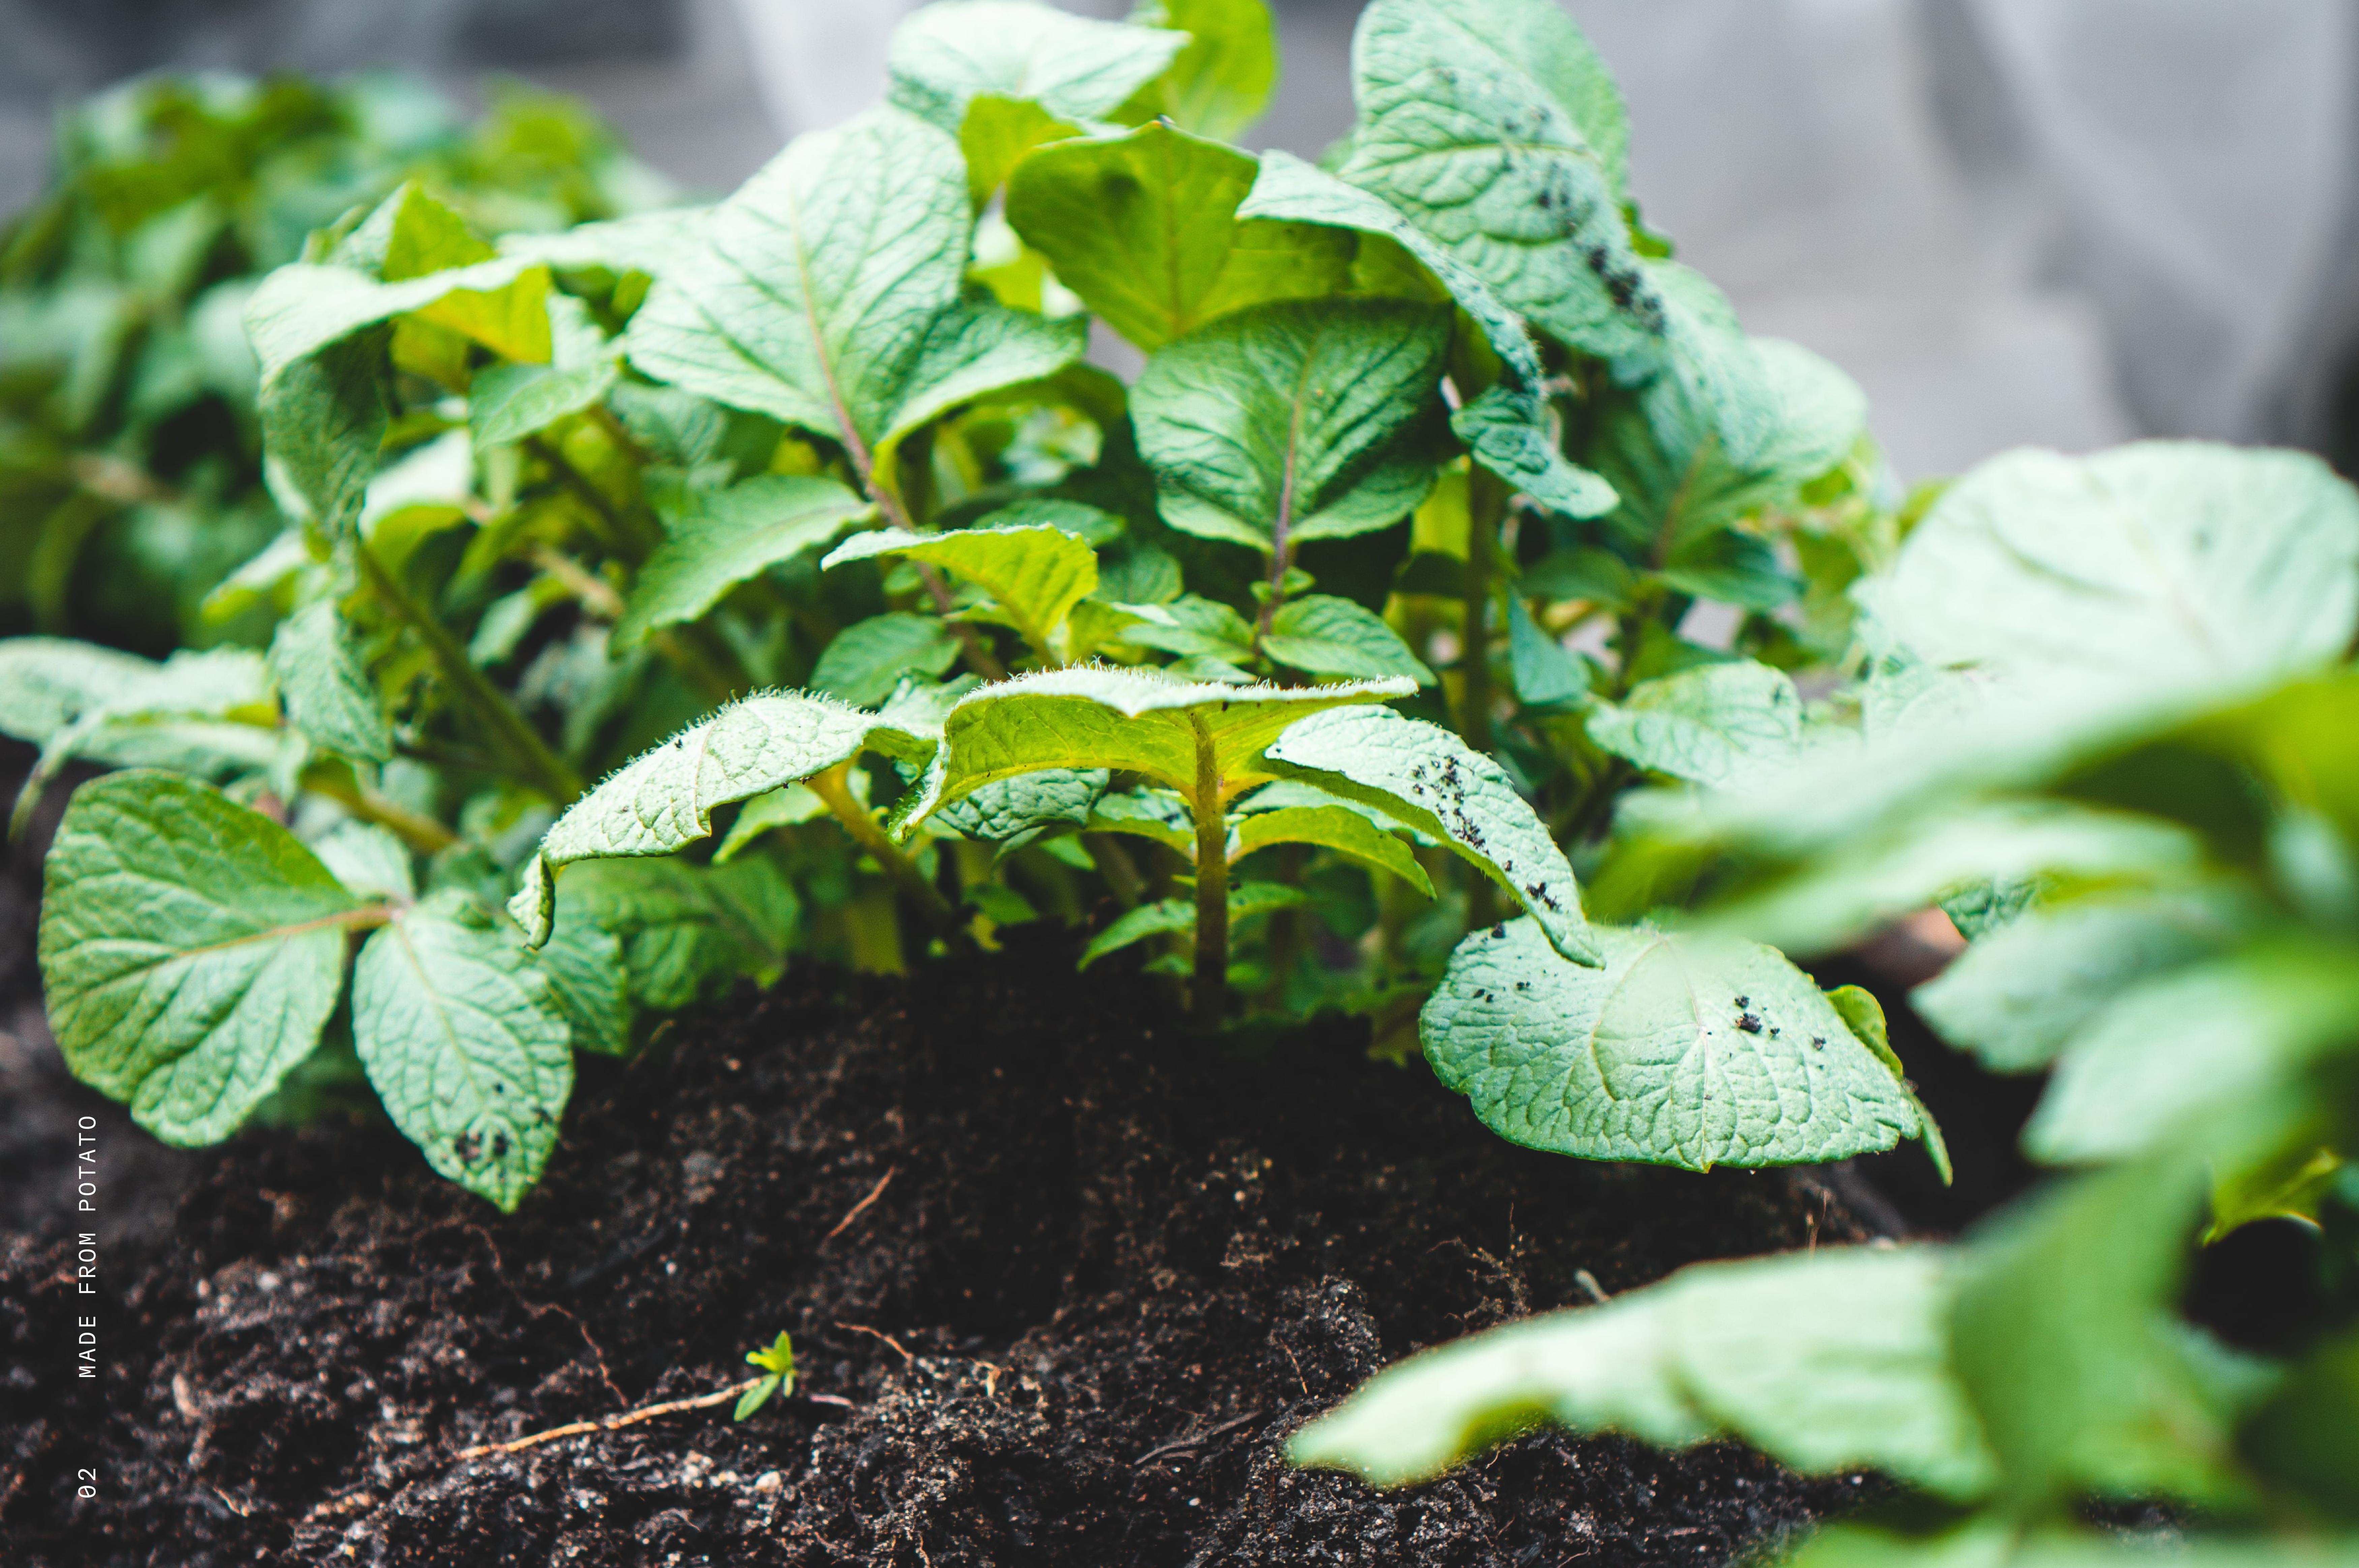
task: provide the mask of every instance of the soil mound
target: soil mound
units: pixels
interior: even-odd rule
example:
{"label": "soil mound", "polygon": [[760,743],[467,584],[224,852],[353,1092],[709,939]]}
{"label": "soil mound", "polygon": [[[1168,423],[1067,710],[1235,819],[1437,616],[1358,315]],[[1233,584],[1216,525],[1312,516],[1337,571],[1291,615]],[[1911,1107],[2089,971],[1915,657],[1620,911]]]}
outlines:
{"label": "soil mound", "polygon": [[[1538,1432],[1452,1478],[1390,1496],[1283,1465],[1283,1438],[1374,1370],[1415,1349],[1524,1314],[1640,1285],[1688,1262],[1862,1236],[1834,1195],[1807,1174],[1684,1173],[1582,1163],[1507,1147],[1419,1068],[1370,1063],[1350,1029],[1311,1031],[1255,1058],[1223,1057],[1186,1038],[1135,977],[1073,975],[1069,950],[1043,945],[888,981],[809,973],[681,1020],[632,1064],[588,1063],[546,1182],[509,1218],[442,1182],[383,1127],[251,1134],[213,1156],[160,1243],[111,1261],[103,1379],[73,1380],[62,1318],[75,1311],[67,1245],[19,1236],[0,1263],[0,1558],[16,1564],[217,1563],[1080,1565],[1714,1564],[1876,1489],[1866,1476],[1806,1482],[1729,1447],[1669,1457],[1627,1443]],[[462,1450],[739,1381],[745,1349],[793,1333],[801,1387],[740,1425],[718,1407],[469,1461]],[[73,1467],[96,1465],[101,1496],[75,1501]]]}

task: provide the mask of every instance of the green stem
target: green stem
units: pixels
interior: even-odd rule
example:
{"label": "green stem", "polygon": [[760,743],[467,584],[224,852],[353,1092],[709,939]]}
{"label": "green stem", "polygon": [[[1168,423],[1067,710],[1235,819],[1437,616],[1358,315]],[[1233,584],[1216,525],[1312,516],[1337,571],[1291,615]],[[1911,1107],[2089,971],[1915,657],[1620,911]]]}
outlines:
{"label": "green stem", "polygon": [[1143,901],[1145,879],[1136,862],[1114,833],[1085,833],[1082,837],[1083,845],[1103,875],[1110,891],[1125,910],[1136,908]]}
{"label": "green stem", "polygon": [[583,780],[554,750],[473,662],[450,631],[426,607],[416,602],[364,542],[356,551],[363,575],[376,596],[425,643],[445,680],[471,712],[495,753],[513,757],[521,779],[561,807],[583,793]]}
{"label": "green stem", "polygon": [[337,803],[356,819],[387,828],[416,851],[431,855],[460,842],[458,836],[441,823],[368,789],[341,765],[307,767],[300,780],[303,789]]}
{"label": "green stem", "polygon": [[856,842],[881,866],[929,922],[945,935],[955,935],[961,925],[956,912],[910,858],[896,846],[871,813],[853,796],[847,783],[851,764],[846,762],[803,781],[821,800]]}
{"label": "green stem", "polygon": [[1218,1028],[1223,1018],[1226,1001],[1229,936],[1227,828],[1221,795],[1221,779],[1212,739],[1202,720],[1190,711],[1188,717],[1196,735],[1196,787],[1190,802],[1196,831],[1196,913],[1193,978],[1190,994],[1190,1018],[1200,1029],[1209,1032]]}
{"label": "green stem", "polygon": [[1478,465],[1470,474],[1468,544],[1462,633],[1460,734],[1471,749],[1487,755],[1494,747],[1492,712],[1490,604],[1494,573],[1494,553],[1499,523],[1505,513],[1507,492],[1503,483]]}

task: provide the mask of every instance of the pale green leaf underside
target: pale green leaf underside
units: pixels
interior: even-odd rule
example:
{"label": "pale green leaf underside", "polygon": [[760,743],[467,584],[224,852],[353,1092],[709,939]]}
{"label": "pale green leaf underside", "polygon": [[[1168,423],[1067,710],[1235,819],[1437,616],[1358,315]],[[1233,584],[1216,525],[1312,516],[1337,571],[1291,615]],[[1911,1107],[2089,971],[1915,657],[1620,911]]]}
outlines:
{"label": "pale green leaf underside", "polygon": [[1232,828],[1230,858],[1234,862],[1279,844],[1303,844],[1326,847],[1358,864],[1399,877],[1424,897],[1434,897],[1430,880],[1406,843],[1372,822],[1359,811],[1339,803],[1332,806],[1294,806],[1247,814]]}
{"label": "pale green leaf underside", "polygon": [[1307,688],[1191,684],[1148,672],[1085,667],[1022,676],[979,689],[960,701],[945,723],[943,748],[910,811],[900,819],[905,828],[940,804],[964,797],[989,783],[1049,768],[1107,768],[1135,772],[1190,796],[1197,789],[1199,736],[1210,746],[1216,776],[1225,794],[1270,775],[1258,756],[1286,728],[1327,707],[1381,702],[1416,690],[1408,681],[1350,682]]}
{"label": "pale green leaf underside", "polygon": [[877,718],[825,698],[781,693],[747,699],[682,733],[614,773],[566,811],[546,835],[509,909],[535,946],[547,940],[554,913],[555,874],[566,864],[587,859],[664,855],[710,834],[712,810],[823,772],[872,746],[906,759],[922,760],[931,744]]}
{"label": "pale green leaf underside", "polygon": [[523,948],[462,894],[446,891],[407,911],[364,943],[354,972],[353,1025],[355,1049],[388,1114],[437,1171],[510,1213],[538,1179],[553,1147],[573,1074],[568,1027],[548,976],[537,970]]}
{"label": "pale green leaf underside", "polygon": [[365,906],[284,828],[203,784],[175,775],[133,769],[92,780],[75,792],[46,864],[38,948],[50,1025],[74,1075],[130,1107],[135,1119],[167,1142],[199,1145],[226,1138],[316,1045],[341,990],[348,930]]}
{"label": "pale green leaf underside", "polygon": [[2359,496],[2318,459],[2288,452],[2243,451],[2192,442],[2141,442],[2081,460],[2031,450],[1994,459],[1955,484],[1910,535],[1893,571],[1856,590],[1887,631],[1936,665],[1975,664],[2032,679],[2093,679],[2148,688],[2244,683],[2297,671],[2338,657],[2359,626]]}
{"label": "pale green leaf underside", "polygon": [[1512,1142],[1587,1159],[1639,1160],[1695,1170],[1828,1161],[1890,1149],[1924,1130],[1913,1096],[1880,1057],[1854,1035],[1827,997],[1777,951],[1756,943],[1610,927],[1590,932],[1605,963],[1595,969],[1567,963],[1521,920],[1462,942],[1421,1018],[1420,1038],[1441,1082],[1469,1097],[1479,1118]]}
{"label": "pale green leaf underside", "polygon": [[858,534],[835,549],[821,563],[826,570],[853,560],[897,556],[941,566],[983,588],[1037,653],[1050,656],[1056,635],[1076,604],[1096,589],[1096,555],[1085,540],[1051,525],[973,528],[922,535],[894,528]]}
{"label": "pale green leaf underside", "polygon": [[1299,724],[1271,744],[1266,757],[1272,771],[1375,808],[1440,841],[1502,885],[1533,915],[1559,952],[1579,964],[1598,962],[1571,866],[1543,823],[1496,763],[1468,749],[1457,736],[1431,724],[1407,719],[1386,709],[1337,712]]}
{"label": "pale green leaf underside", "polygon": [[1086,824],[1111,781],[1106,769],[1057,769],[1005,779],[986,786],[937,811],[930,820],[968,838],[1001,844],[1036,830],[1059,823]]}
{"label": "pale green leaf underside", "polygon": [[617,649],[635,647],[656,629],[700,618],[734,587],[808,550],[825,545],[870,512],[871,506],[837,481],[817,476],[762,474],[706,496],[677,524],[647,562],[614,636]]}
{"label": "pale green leaf underside", "polygon": [[1675,1449],[1720,1437],[1739,1438],[1805,1475],[1870,1467],[1959,1501],[1983,1495],[1995,1479],[1994,1461],[1948,1360],[1945,1324],[1953,1265],[1938,1249],[1822,1249],[1813,1255],[1697,1266],[1596,1308],[1557,1312],[1462,1340],[1392,1367],[1295,1437],[1288,1450],[1296,1463],[1352,1470],[1380,1486],[1426,1480],[1529,1425],[1549,1421],[1582,1432],[1617,1432]]}

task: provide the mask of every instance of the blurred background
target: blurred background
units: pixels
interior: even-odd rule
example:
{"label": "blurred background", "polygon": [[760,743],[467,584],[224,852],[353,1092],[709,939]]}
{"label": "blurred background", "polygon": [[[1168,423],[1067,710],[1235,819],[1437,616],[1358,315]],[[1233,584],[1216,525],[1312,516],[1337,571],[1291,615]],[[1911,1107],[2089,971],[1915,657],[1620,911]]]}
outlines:
{"label": "blurred background", "polygon": [[[1621,78],[1635,121],[1634,184],[1650,221],[1734,296],[1753,330],[1797,339],[1844,365],[1869,389],[1886,451],[1907,479],[1953,472],[2000,448],[2031,442],[2080,451],[2147,433],[2292,442],[2359,464],[2359,258],[2348,240],[2359,217],[2359,6],[2349,0],[1568,0]],[[53,113],[86,93],[155,69],[342,72],[376,65],[416,71],[472,107],[502,72],[584,97],[655,167],[695,192],[725,192],[795,132],[835,122],[877,97],[897,0],[0,0],[0,212],[28,202],[45,180]],[[1287,82],[1257,140],[1312,156],[1349,123],[1348,42],[1357,0],[1280,0]],[[1073,9],[1119,16],[1125,0],[1079,0]]]}

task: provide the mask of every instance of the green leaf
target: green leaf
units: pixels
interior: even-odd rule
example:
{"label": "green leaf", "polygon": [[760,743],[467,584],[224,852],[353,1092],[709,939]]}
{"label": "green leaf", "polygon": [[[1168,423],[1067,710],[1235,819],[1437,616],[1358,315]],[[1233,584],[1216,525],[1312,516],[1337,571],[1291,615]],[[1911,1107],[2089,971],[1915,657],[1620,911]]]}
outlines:
{"label": "green leaf", "polygon": [[1264,221],[1239,223],[1234,214],[1254,183],[1257,166],[1248,154],[1156,123],[1117,138],[1078,140],[1042,149],[1019,164],[1009,181],[1007,220],[1053,267],[1057,277],[1117,332],[1149,352],[1217,317],[1253,304],[1341,293],[1347,281],[1354,242],[1332,228]]}
{"label": "green leaf", "polygon": [[119,703],[154,679],[161,667],[150,660],[97,645],[60,637],[27,637],[0,639],[0,732],[38,745],[88,713]]}
{"label": "green leaf", "polygon": [[1236,664],[1252,662],[1254,635],[1253,626],[1227,604],[1190,593],[1164,604],[1126,604],[1123,607],[1136,618],[1120,631],[1120,641],[1185,656],[1203,656]]}
{"label": "green leaf", "polygon": [[1432,410],[1449,337],[1449,316],[1437,308],[1391,300],[1332,299],[1259,306],[1223,317],[1152,354],[1131,393],[1131,413],[1141,453],[1157,474],[1158,508],[1174,528],[1270,552],[1277,540],[1343,537],[1390,526],[1408,515],[1430,487],[1435,464],[1413,437],[1417,424]]}
{"label": "green leaf", "polygon": [[1611,399],[1603,410],[1593,460],[1623,500],[1610,525],[1625,540],[1667,561],[1692,551],[1701,541],[1762,512],[1798,505],[1801,488],[1840,464],[1855,447],[1866,426],[1866,398],[1848,375],[1818,355],[1781,340],[1753,339],[1741,346],[1757,366],[1766,400],[1765,439],[1742,463],[1733,457],[1712,410],[1674,381],[1658,381],[1638,397]]}
{"label": "green leaf", "polygon": [[2226,890],[2166,890],[2099,898],[2031,910],[1976,941],[1911,996],[1912,1007],[1951,1045],[1969,1051],[1994,1072],[2020,1073],[2045,1068],[2082,1028],[2135,985],[2222,952],[2252,924],[2254,912]]}
{"label": "green leaf", "polygon": [[1357,864],[1400,877],[1427,898],[1434,896],[1430,880],[1407,844],[1358,811],[1340,803],[1328,806],[1290,806],[1247,814],[1232,829],[1230,858],[1234,863],[1264,849],[1281,844],[1310,844],[1328,848]]}
{"label": "green leaf", "polygon": [[309,846],[343,887],[357,897],[405,903],[415,900],[417,889],[410,851],[398,837],[381,826],[348,819]]}
{"label": "green leaf", "polygon": [[1062,121],[1103,119],[1169,66],[1187,40],[1166,30],[1076,16],[1028,0],[949,0],[916,10],[895,30],[888,53],[891,103],[955,135],[972,100],[982,95],[1030,100]]}
{"label": "green leaf", "polygon": [[[1240,220],[1266,219],[1337,227],[1373,236],[1408,253],[1479,326],[1502,361],[1513,384],[1534,394],[1546,379],[1542,363],[1520,316],[1493,292],[1486,281],[1381,198],[1281,150],[1264,153],[1253,189],[1236,212]],[[1408,290],[1375,289],[1380,297],[1430,298],[1424,281],[1411,278]]]}
{"label": "green leaf", "polygon": [[[1080,127],[1061,120],[1029,100],[985,95],[971,100],[958,132],[961,151],[967,167],[970,201],[980,212],[1017,167],[1038,147],[1083,135]],[[1003,302],[1016,303],[1003,293]]]}
{"label": "green leaf", "polygon": [[1206,769],[1224,799],[1272,772],[1261,763],[1261,752],[1287,728],[1324,709],[1380,702],[1415,690],[1408,681],[1354,682],[1307,688],[1191,684],[1150,672],[1096,668],[1079,668],[1025,675],[980,688],[961,700],[950,713],[935,765],[898,820],[904,832],[927,813],[998,780],[1056,768],[1104,768],[1134,772],[1194,799]]}
{"label": "green leaf", "polygon": [[[821,697],[774,694],[745,700],[677,735],[612,775],[567,810],[546,835],[509,909],[533,946],[547,941],[554,915],[555,875],[572,861],[664,855],[711,834],[712,810],[818,774],[873,746],[904,760],[924,761],[932,743],[886,721]],[[595,922],[620,934],[621,927],[603,917]]]}
{"label": "green leaf", "polygon": [[[1193,931],[1197,916],[1194,898],[1182,896],[1143,905],[1125,912],[1089,943],[1076,967],[1085,969],[1103,957],[1156,935]],[[1243,881],[1232,883],[1228,888],[1229,915],[1232,931],[1245,920],[1310,902],[1310,896],[1302,889],[1281,884]]]}
{"label": "green leaf", "polygon": [[1273,616],[1269,634],[1262,639],[1262,648],[1278,664],[1321,675],[1369,679],[1406,677],[1423,686],[1436,685],[1436,677],[1383,618],[1353,600],[1314,593],[1285,603]]}
{"label": "green leaf", "polygon": [[1857,846],[1825,856],[1793,875],[1748,890],[1716,916],[1718,923],[1803,953],[1830,952],[1883,924],[1926,908],[1950,890],[1989,878],[2013,879],[2049,872],[2094,881],[2184,879],[2202,863],[2202,844],[2183,828],[2146,816],[2044,801],[2010,800],[1935,814],[1887,837],[1864,836]]}
{"label": "green leaf", "polygon": [[946,623],[934,616],[897,611],[856,622],[838,635],[821,654],[812,672],[811,686],[820,692],[862,707],[881,703],[907,675],[940,676],[957,661],[961,647]]}
{"label": "green leaf", "polygon": [[1742,1438],[1792,1470],[1820,1475],[1871,1468],[1951,1499],[1970,1500],[1989,1490],[1995,1465],[1948,1362],[1944,1317],[1956,1272],[1949,1255],[1932,1247],[1821,1249],[1811,1255],[1696,1266],[1596,1308],[1560,1312],[1462,1340],[1390,1368],[1292,1439],[1288,1454],[1297,1464],[1349,1469],[1379,1486],[1425,1480],[1543,1421],[1582,1432],[1616,1432],[1677,1449],[1721,1437]]}
{"label": "green leaf", "polygon": [[1061,634],[1070,613],[1097,587],[1097,560],[1087,540],[1056,527],[1047,526],[983,527],[924,535],[896,528],[857,534],[835,549],[821,563],[823,570],[852,561],[897,556],[941,566],[982,587],[1038,657],[1060,663],[1068,641]]}
{"label": "green leaf", "polygon": [[1125,833],[1147,838],[1165,845],[1191,862],[1196,853],[1195,826],[1186,800],[1168,789],[1145,789],[1106,796],[1096,803],[1085,826],[1088,832]]}
{"label": "green leaf", "polygon": [[269,648],[269,663],[290,721],[316,744],[356,760],[384,763],[394,757],[393,735],[378,697],[332,600],[321,600],[306,606],[280,624]]}
{"label": "green leaf", "polygon": [[2347,948],[2277,944],[2249,948],[2216,961],[2161,975],[2128,989],[2069,1040],[2022,1140],[2027,1153],[2048,1163],[2094,1163],[2131,1157],[2165,1145],[2180,1149],[2201,1149],[2221,1105],[2247,1100],[2296,1078],[2327,1051],[2349,1046],[2352,1018],[2359,1014],[2359,976]]}
{"label": "green leaf", "polygon": [[1126,108],[1141,118],[1164,117],[1182,130],[1217,140],[1234,140],[1260,118],[1276,84],[1279,71],[1276,24],[1266,0],[1140,0],[1129,18],[1132,24],[1176,29],[1190,38],[1162,74],[1135,95]]}
{"label": "green leaf", "polygon": [[984,787],[935,812],[933,820],[968,838],[1001,844],[1058,822],[1086,824],[1111,781],[1105,769],[1054,769],[1001,780]]}
{"label": "green leaf", "polygon": [[262,388],[259,418],[268,461],[331,539],[348,539],[357,527],[387,426],[384,345],[365,338],[335,343],[288,365]]}
{"label": "green leaf", "polygon": [[1437,839],[1503,886],[1531,913],[1558,952],[1579,964],[1601,962],[1581,908],[1578,886],[1562,851],[1497,763],[1470,750],[1450,731],[1381,709],[1353,709],[1305,721],[1271,743],[1266,755],[1271,771],[1374,808]]}
{"label": "green leaf", "polygon": [[331,871],[281,826],[201,783],[171,774],[133,769],[89,781],[74,793],[45,864],[38,952],[50,1026],[75,1076],[130,1107],[135,1120],[168,1143],[214,1143],[234,1131],[288,1073],[312,1051],[341,990],[348,932],[368,920],[368,906],[343,889]]}
{"label": "green leaf", "polygon": [[1830,999],[1773,948],[1729,940],[1604,927],[1588,932],[1604,963],[1597,969],[1565,962],[1530,922],[1518,920],[1462,942],[1419,1022],[1426,1052],[1444,1085],[1468,1095],[1483,1122],[1516,1144],[1592,1159],[1640,1160],[1696,1170],[1829,1161],[1890,1149],[1925,1129],[1912,1095],[1877,1052],[1855,1037]]}
{"label": "green leaf", "polygon": [[772,862],[764,856],[747,856],[709,869],[672,859],[636,859],[585,864],[566,879],[557,923],[560,932],[577,923],[612,934],[621,945],[628,999],[656,1011],[670,1011],[723,996],[742,977],[767,985],[782,972],[801,911],[795,892]]}
{"label": "green leaf", "polygon": [[1592,682],[1588,664],[1542,631],[1526,606],[1520,591],[1508,595],[1510,668],[1516,696],[1527,706],[1543,707],[1576,702],[1587,695]]}
{"label": "green leaf", "polygon": [[1543,508],[1574,518],[1599,517],[1614,511],[1621,498],[1606,478],[1569,463],[1552,431],[1544,401],[1537,393],[1503,382],[1493,387],[1451,416],[1451,430],[1476,462]]}
{"label": "green leaf", "polygon": [[2029,681],[2092,680],[2147,689],[2256,682],[2339,658],[2359,628],[2359,496],[2319,460],[2291,452],[2241,451],[2193,442],[2142,442],[2083,459],[2028,451],[1994,459],[1952,485],[1910,533],[1893,569],[1854,590],[1891,635],[1936,665],[1972,665]]}
{"label": "green leaf", "polygon": [[1786,570],[1768,539],[1745,528],[1726,528],[1700,537],[1675,550],[1653,577],[1672,591],[1767,614],[1793,602],[1807,590],[1804,582]]}
{"label": "green leaf", "polygon": [[883,108],[840,127],[801,136],[712,212],[700,243],[665,272],[631,323],[624,340],[632,363],[651,377],[738,408],[762,412],[839,441],[865,482],[892,488],[884,450],[937,415],[990,390],[1049,376],[1081,356],[1087,328],[1081,319],[1060,321],[961,299],[973,223],[962,160],[951,138],[904,113]]}
{"label": "green leaf", "polygon": [[607,221],[583,223],[554,233],[512,233],[499,236],[496,248],[503,256],[542,262],[555,268],[575,270],[603,268],[619,276],[635,271],[651,278],[660,277],[693,245],[711,209],[686,207],[642,212]]}
{"label": "green leaf", "polygon": [[2026,1512],[2085,1493],[2233,1505],[2247,1500],[2229,1456],[2230,1398],[2212,1371],[2217,1348],[2205,1357],[2174,1310],[2184,1279],[2185,1244],[2200,1217],[2205,1185],[2201,1161],[2181,1158],[2136,1162],[2049,1192],[2006,1216],[1977,1246],[1953,1310],[1952,1352],[2017,1508]]}
{"label": "green leaf", "polygon": [[760,1379],[740,1398],[733,1412],[733,1421],[743,1421],[757,1411],[781,1388],[783,1379],[777,1376],[766,1376]]}
{"label": "green leaf", "polygon": [[570,901],[561,909],[550,940],[538,950],[536,962],[549,982],[551,998],[566,1020],[572,1050],[618,1057],[629,1051],[630,995],[623,943],[617,936],[585,920],[571,918],[579,902]]}
{"label": "green leaf", "polygon": [[1725,788],[1791,762],[1801,749],[1803,724],[1802,702],[1789,676],[1751,660],[1704,665],[1669,677],[1640,683],[1621,705],[1598,703],[1586,715],[1587,733],[1594,745],[1647,770],[1712,788]]}
{"label": "green leaf", "polygon": [[637,646],[658,628],[699,619],[737,584],[825,544],[872,512],[870,506],[832,478],[799,475],[758,475],[718,491],[701,493],[647,561],[613,637],[618,651]]}
{"label": "green leaf", "polygon": [[553,1148],[573,1076],[568,1026],[549,983],[516,939],[464,892],[448,888],[399,914],[364,943],[353,972],[353,1045],[389,1116],[437,1171],[510,1213],[537,1181]]}
{"label": "green leaf", "polygon": [[264,280],[246,306],[245,321],[266,390],[288,367],[361,330],[413,313],[467,335],[511,360],[545,364],[551,354],[546,305],[550,281],[547,266],[513,255],[402,280],[383,282],[350,267],[299,262],[277,268]]}
{"label": "green leaf", "polygon": [[521,440],[568,416],[599,404],[617,381],[620,368],[614,358],[603,357],[583,367],[566,369],[530,364],[512,364],[489,366],[474,376],[468,396],[468,422],[472,441],[478,451]]}

